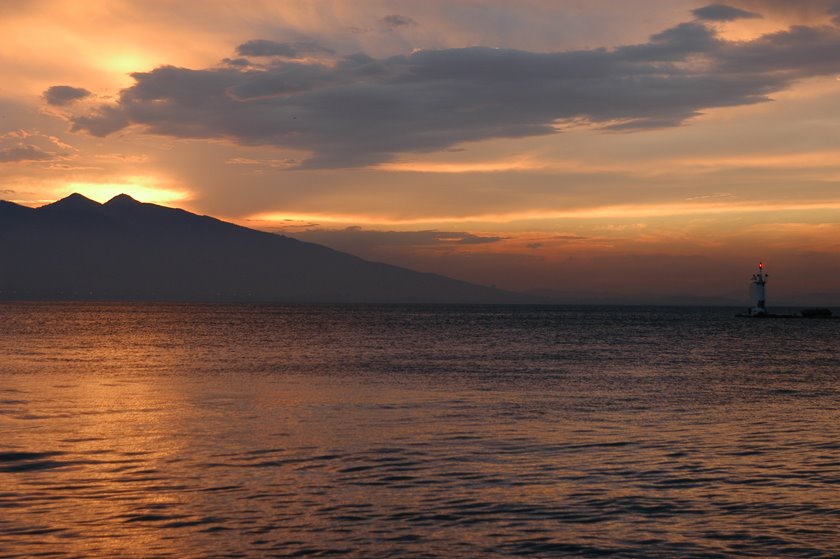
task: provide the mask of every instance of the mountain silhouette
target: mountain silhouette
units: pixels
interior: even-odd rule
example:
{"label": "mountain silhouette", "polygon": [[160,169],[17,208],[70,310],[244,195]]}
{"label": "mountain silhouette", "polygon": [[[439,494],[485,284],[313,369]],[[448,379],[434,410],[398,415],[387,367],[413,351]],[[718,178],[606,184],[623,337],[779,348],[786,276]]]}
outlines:
{"label": "mountain silhouette", "polygon": [[116,300],[300,302],[355,302],[388,303],[404,302],[467,303],[525,302],[533,298],[443,277],[365,260],[326,247],[244,227],[179,209],[139,202],[122,193],[103,205],[76,193],[61,200],[35,209],[0,200],[0,299],[81,300],[85,299]]}

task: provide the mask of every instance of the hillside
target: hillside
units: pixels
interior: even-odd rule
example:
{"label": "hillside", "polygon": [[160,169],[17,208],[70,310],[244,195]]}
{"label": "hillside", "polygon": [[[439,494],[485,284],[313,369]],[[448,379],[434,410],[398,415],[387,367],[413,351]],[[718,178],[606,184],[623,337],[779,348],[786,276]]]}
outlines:
{"label": "hillside", "polygon": [[424,303],[500,303],[526,302],[530,298],[448,278],[369,261],[322,246],[251,229],[182,210],[139,202],[124,194],[102,204],[76,194],[38,209],[0,201],[0,299],[99,300],[165,300],[204,301]]}

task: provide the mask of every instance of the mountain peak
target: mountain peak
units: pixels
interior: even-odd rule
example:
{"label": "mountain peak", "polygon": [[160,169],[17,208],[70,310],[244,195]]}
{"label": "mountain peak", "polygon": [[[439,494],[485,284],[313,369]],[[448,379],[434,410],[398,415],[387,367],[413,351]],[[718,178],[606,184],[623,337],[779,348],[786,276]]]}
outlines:
{"label": "mountain peak", "polygon": [[57,210],[64,211],[90,211],[95,210],[101,207],[101,204],[78,193],[73,193],[66,197],[50,204],[43,206],[39,209]]}
{"label": "mountain peak", "polygon": [[124,193],[122,193],[114,197],[104,204],[109,207],[116,206],[122,206],[137,205],[142,204],[136,200],[129,195]]}

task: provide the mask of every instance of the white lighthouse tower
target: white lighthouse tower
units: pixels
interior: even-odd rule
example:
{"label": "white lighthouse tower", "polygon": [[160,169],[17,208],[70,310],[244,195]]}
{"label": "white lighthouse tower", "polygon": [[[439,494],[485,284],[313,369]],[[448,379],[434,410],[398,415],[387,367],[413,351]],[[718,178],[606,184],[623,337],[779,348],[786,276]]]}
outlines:
{"label": "white lighthouse tower", "polygon": [[749,312],[750,316],[766,316],[767,314],[765,299],[765,287],[768,276],[765,272],[763,262],[760,262],[758,266],[759,269],[757,273],[752,276],[752,281],[751,288],[754,304]]}

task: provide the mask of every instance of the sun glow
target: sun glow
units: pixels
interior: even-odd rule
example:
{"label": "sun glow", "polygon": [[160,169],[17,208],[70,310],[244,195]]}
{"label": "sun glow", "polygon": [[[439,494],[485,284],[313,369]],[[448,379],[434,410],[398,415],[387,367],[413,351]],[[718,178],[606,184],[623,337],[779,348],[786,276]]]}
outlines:
{"label": "sun glow", "polygon": [[[126,76],[133,72],[142,71],[153,68],[154,64],[148,55],[137,51],[124,51],[114,53],[101,59],[101,64],[103,68],[112,73]],[[130,80],[130,78],[125,79]]]}
{"label": "sun glow", "polygon": [[187,201],[192,197],[190,192],[160,185],[156,180],[148,177],[128,177],[122,181],[97,183],[91,182],[72,182],[61,188],[59,196],[65,196],[75,192],[97,201],[103,203],[120,194],[127,194],[138,201],[165,205],[173,203]]}

